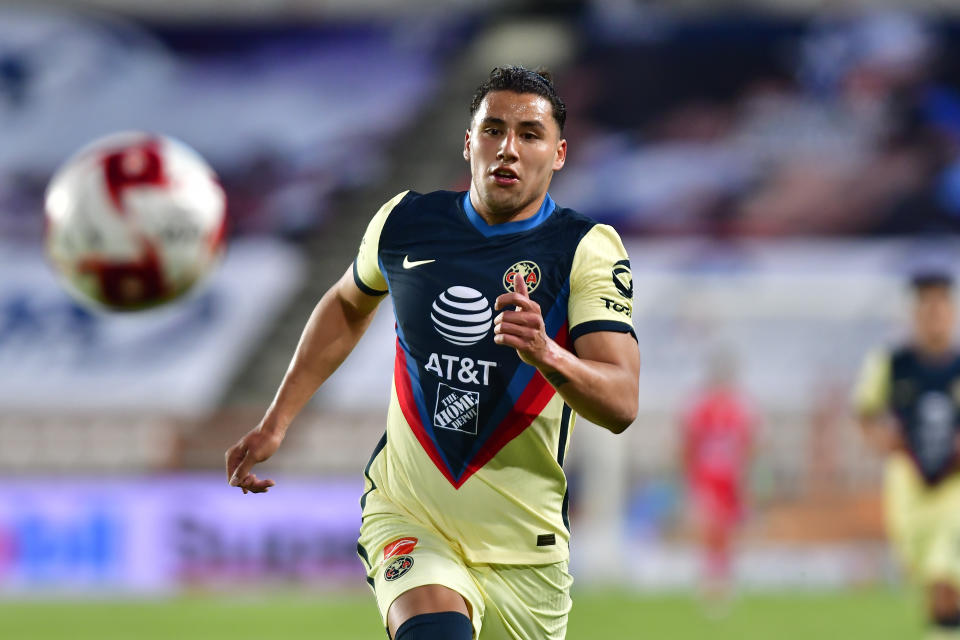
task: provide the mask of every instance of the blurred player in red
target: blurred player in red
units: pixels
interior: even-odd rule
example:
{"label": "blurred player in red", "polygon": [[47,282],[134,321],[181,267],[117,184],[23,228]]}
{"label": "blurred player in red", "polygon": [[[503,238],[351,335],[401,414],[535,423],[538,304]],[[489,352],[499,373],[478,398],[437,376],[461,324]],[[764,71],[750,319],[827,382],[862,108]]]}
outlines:
{"label": "blurred player in red", "polygon": [[727,354],[717,354],[710,359],[707,383],[697,394],[683,418],[683,459],[695,526],[703,552],[702,587],[705,597],[712,601],[723,601],[730,594],[733,537],[743,512],[743,477],[749,464],[754,428],[754,418],[741,391],[736,388],[733,359]]}

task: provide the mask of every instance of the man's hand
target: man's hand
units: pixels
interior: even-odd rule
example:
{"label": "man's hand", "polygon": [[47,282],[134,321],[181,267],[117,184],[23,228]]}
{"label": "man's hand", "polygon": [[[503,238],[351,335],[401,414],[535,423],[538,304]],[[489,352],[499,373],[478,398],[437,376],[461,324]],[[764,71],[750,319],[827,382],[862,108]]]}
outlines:
{"label": "man's hand", "polygon": [[[496,300],[495,309],[504,309],[494,320],[494,341],[498,344],[513,347],[517,352],[521,360],[542,370],[550,371],[549,361],[553,349],[557,348],[556,343],[547,335],[540,306],[529,298],[527,288],[523,278],[519,272],[514,277],[515,292],[500,295]],[[511,306],[515,310],[508,310]]]}
{"label": "man's hand", "polygon": [[244,495],[248,492],[258,493],[267,492],[275,483],[270,479],[259,479],[250,471],[255,464],[265,461],[275,453],[284,437],[283,433],[264,430],[261,424],[248,433],[226,452],[226,471],[229,484],[242,488]]}
{"label": "man's hand", "polygon": [[615,433],[624,431],[636,419],[638,399],[639,352],[633,334],[608,331],[597,331],[580,336],[575,342],[576,352],[565,349],[547,335],[540,306],[529,298],[526,283],[518,273],[514,277],[514,292],[501,295],[496,299],[495,308],[504,310],[494,319],[494,343],[515,349],[522,361],[535,367],[577,414]]}
{"label": "man's hand", "polygon": [[898,424],[889,414],[875,414],[861,413],[858,417],[859,424],[869,447],[877,453],[885,455],[897,452],[906,451],[906,444]]}

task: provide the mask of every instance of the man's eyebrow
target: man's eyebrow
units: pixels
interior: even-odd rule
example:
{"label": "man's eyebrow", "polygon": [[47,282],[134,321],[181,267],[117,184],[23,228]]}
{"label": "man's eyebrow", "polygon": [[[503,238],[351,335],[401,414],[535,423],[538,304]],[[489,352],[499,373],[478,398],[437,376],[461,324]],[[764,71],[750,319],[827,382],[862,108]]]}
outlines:
{"label": "man's eyebrow", "polygon": [[[535,128],[542,129],[546,129],[545,125],[540,120],[526,120],[519,123],[521,127]],[[506,126],[506,121],[500,118],[492,117],[486,117],[481,120],[481,124],[490,124],[502,126]]]}

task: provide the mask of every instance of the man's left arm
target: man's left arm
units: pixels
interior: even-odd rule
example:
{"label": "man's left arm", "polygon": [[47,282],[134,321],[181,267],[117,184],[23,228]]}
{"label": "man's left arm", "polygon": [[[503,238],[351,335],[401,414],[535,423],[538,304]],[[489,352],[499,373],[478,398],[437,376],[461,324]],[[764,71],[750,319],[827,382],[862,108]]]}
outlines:
{"label": "man's left arm", "polygon": [[499,296],[496,302],[497,309],[505,309],[495,319],[494,340],[499,344],[515,348],[523,361],[537,368],[557,391],[568,405],[581,416],[615,433],[621,433],[635,420],[638,408],[638,384],[640,361],[638,345],[632,334],[624,332],[598,331],[587,333],[574,340],[575,353],[563,348],[547,335],[539,305],[529,298],[524,281],[518,274],[515,280],[515,292]]}

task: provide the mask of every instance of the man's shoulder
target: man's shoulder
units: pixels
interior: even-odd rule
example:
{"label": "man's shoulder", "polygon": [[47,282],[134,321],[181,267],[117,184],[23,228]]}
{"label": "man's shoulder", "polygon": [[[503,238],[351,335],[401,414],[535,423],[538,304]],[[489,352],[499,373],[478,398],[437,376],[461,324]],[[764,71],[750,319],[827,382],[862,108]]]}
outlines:
{"label": "man's shoulder", "polygon": [[549,224],[566,239],[565,243],[572,243],[572,247],[578,247],[591,230],[599,230],[604,226],[594,219],[574,209],[556,204],[554,211],[549,220]]}
{"label": "man's shoulder", "polygon": [[451,212],[455,212],[460,205],[457,198],[462,197],[462,192],[448,191],[435,191],[424,193],[411,190],[400,192],[388,205],[392,203],[385,221],[386,228],[393,232],[402,229],[412,228],[421,229],[426,225],[451,217]]}
{"label": "man's shoulder", "polygon": [[941,371],[949,370],[954,371],[960,368],[960,351],[955,346],[943,357],[931,363],[929,359],[924,357],[922,353],[916,345],[911,343],[903,343],[890,348],[886,352],[892,367],[899,371],[920,371],[934,369]]}
{"label": "man's shoulder", "polygon": [[600,223],[596,220],[572,208],[564,207],[555,202],[555,208],[551,219],[556,222],[571,226],[576,226],[583,229],[584,233]]}
{"label": "man's shoulder", "polygon": [[597,220],[572,208],[564,207],[557,203],[555,203],[555,210],[554,215],[568,221],[574,221],[591,226],[599,224]]}
{"label": "man's shoulder", "polygon": [[423,193],[412,190],[407,190],[405,195],[396,206],[395,211],[408,208],[412,206],[418,209],[429,208],[446,208],[459,206],[458,199],[463,197],[463,192],[440,190]]}

